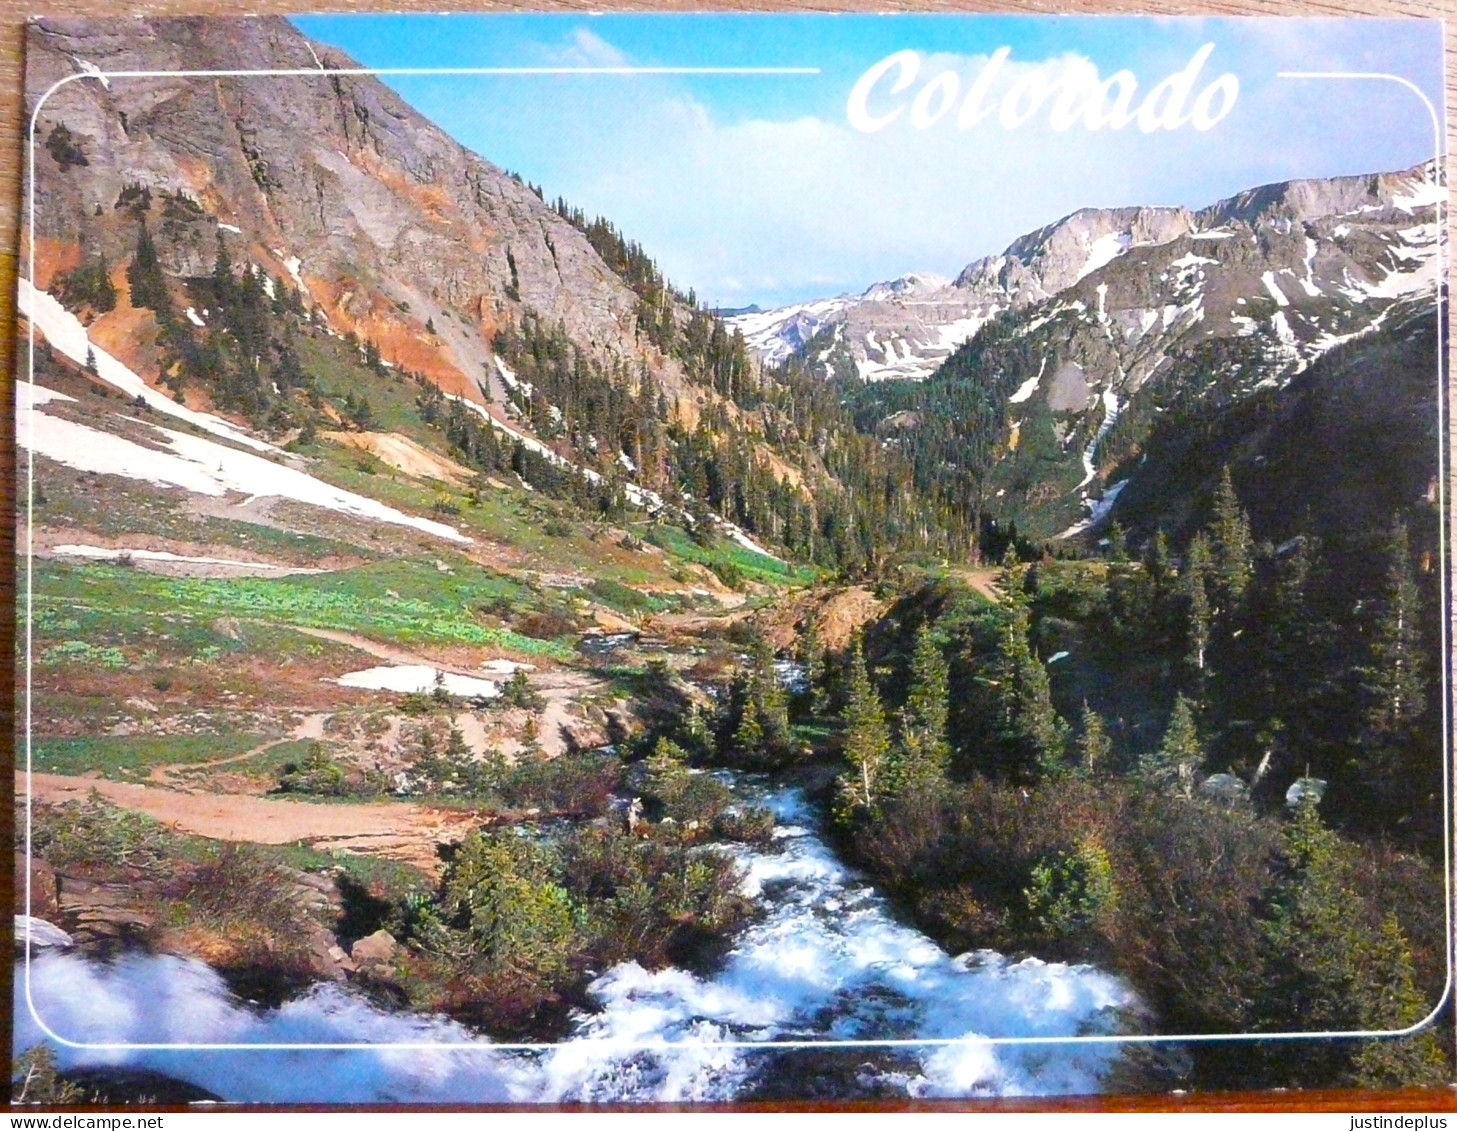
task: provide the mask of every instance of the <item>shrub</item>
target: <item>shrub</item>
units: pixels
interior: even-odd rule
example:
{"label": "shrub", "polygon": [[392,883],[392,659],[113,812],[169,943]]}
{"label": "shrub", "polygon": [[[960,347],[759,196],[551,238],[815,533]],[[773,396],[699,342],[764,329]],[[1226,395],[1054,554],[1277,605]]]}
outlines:
{"label": "shrub", "polygon": [[1033,865],[1030,886],[1025,890],[1028,912],[1041,929],[1053,937],[1067,937],[1089,928],[1113,912],[1117,903],[1117,891],[1114,883],[1112,865],[1107,852],[1095,841],[1083,840],[1074,853],[1058,853]]}
{"label": "shrub", "polygon": [[84,167],[89,165],[89,161],[80,145],[64,123],[57,123],[47,135],[45,145],[48,152],[64,172],[73,166]]}
{"label": "shrub", "polygon": [[720,813],[714,820],[713,829],[716,835],[725,839],[761,846],[771,843],[776,822],[773,812],[767,808],[755,806],[741,809],[732,807]]}
{"label": "shrub", "polygon": [[38,805],[33,808],[32,842],[35,852],[55,867],[110,870],[154,865],[168,855],[170,847],[167,831],[150,817],[115,807],[93,789],[85,802],[68,802],[59,806]]}
{"label": "shrub", "polygon": [[544,703],[543,698],[532,688],[524,670],[518,668],[504,686],[499,701],[505,706],[535,711],[540,709]]}
{"label": "shrub", "polygon": [[88,305],[94,313],[105,313],[114,309],[117,297],[116,289],[110,278],[109,266],[104,256],[88,256],[75,268],[58,276],[53,284],[56,294],[67,307],[74,310]]}
{"label": "shrub", "polygon": [[576,632],[580,626],[580,622],[575,618],[557,611],[533,611],[521,617],[516,623],[516,629],[525,635],[538,639],[549,640]]}
{"label": "shrub", "polygon": [[583,917],[580,909],[555,876],[555,857],[549,848],[511,832],[474,832],[467,837],[447,865],[437,902],[415,901],[405,923],[413,949],[403,963],[407,986],[416,1000],[509,1033],[522,1031],[556,1000],[561,991],[580,979],[582,968]]}
{"label": "shrub", "polygon": [[600,816],[606,812],[609,800],[621,782],[622,764],[617,757],[587,754],[575,755],[569,754],[553,759],[526,759],[508,773],[500,787],[501,798],[515,808],[536,808],[549,812],[589,818]]}
{"label": "shrub", "polygon": [[344,768],[330,758],[321,744],[312,742],[301,763],[285,763],[280,775],[278,789],[284,793],[298,793],[331,796],[341,796],[350,792]]}

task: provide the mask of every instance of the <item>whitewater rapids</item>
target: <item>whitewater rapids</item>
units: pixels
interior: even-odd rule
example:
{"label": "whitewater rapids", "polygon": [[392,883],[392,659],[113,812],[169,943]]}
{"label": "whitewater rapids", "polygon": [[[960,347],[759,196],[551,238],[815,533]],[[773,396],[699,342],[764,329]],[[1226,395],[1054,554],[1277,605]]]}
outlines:
{"label": "whitewater rapids", "polygon": [[[15,1049],[50,1040],[63,1067],[121,1065],[151,1069],[201,1086],[228,1100],[254,1102],[712,1101],[826,1088],[834,1095],[975,1096],[1098,1092],[1119,1055],[1117,1043],[1047,1044],[1041,1039],[1112,1033],[1141,1010],[1127,985],[1093,967],[1006,959],[992,952],[952,957],[919,932],[897,921],[881,896],[837,860],[815,831],[812,812],[796,789],[779,789],[754,798],[776,812],[776,852],[736,848],[747,894],[759,900],[766,913],[743,932],[715,973],[703,977],[675,967],[651,972],[631,962],[606,971],[589,986],[599,1010],[577,1017],[570,1039],[543,1050],[502,1050],[449,1019],[383,1010],[345,988],[327,983],[276,1009],[252,1009],[231,996],[218,975],[201,963],[166,955],[128,954],[106,964],[71,954],[37,953],[27,976],[23,962],[16,969]],[[832,1049],[826,1042],[853,1040],[947,1041],[954,1043]],[[816,1049],[745,1048],[745,1042],[815,1042]],[[373,1046],[359,1049],[282,1048],[276,1046],[357,1043]],[[1000,1044],[994,1038],[1034,1038],[1039,1044]],[[49,1039],[36,1018],[65,1042]]]}

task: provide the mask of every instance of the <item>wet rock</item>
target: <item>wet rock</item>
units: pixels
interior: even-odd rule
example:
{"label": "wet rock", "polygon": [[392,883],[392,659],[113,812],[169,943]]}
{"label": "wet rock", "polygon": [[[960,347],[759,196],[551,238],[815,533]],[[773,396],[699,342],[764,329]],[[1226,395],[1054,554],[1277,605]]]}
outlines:
{"label": "wet rock", "polygon": [[75,941],[70,934],[46,920],[22,914],[15,914],[14,919],[14,949],[17,954],[26,952],[27,940],[33,949],[69,949],[75,946]]}
{"label": "wet rock", "polygon": [[341,982],[356,970],[355,964],[340,946],[337,938],[330,932],[322,928],[318,928],[310,934],[307,946],[310,968],[315,975]]}

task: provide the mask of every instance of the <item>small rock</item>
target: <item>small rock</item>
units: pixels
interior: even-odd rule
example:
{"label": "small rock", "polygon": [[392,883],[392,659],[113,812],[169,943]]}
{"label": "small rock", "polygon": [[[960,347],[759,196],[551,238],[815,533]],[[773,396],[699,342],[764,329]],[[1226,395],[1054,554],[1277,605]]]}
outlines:
{"label": "small rock", "polygon": [[69,949],[75,946],[75,941],[70,934],[46,920],[18,913],[14,917],[14,948],[17,953],[25,952],[28,937],[33,949],[53,948],[60,949]]}
{"label": "small rock", "polygon": [[376,962],[391,962],[398,948],[398,943],[388,931],[381,929],[370,935],[355,942],[351,948],[350,954],[355,963]]}

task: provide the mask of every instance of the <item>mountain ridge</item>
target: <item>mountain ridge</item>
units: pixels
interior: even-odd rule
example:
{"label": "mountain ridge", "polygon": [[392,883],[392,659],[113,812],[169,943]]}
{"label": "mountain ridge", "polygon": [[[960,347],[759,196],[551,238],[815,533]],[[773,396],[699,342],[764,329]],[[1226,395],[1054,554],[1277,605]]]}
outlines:
{"label": "mountain ridge", "polygon": [[[938,277],[917,271],[888,282],[872,284],[856,296],[844,295],[729,319],[766,361],[782,361],[820,332],[833,328],[854,359],[856,375],[865,380],[926,377],[995,314],[1051,300],[1138,248],[1158,247],[1184,237],[1201,244],[1230,237],[1230,224],[1244,225],[1256,239],[1288,235],[1291,226],[1346,216],[1358,239],[1372,226],[1373,214],[1391,215],[1429,208],[1443,193],[1429,161],[1402,171],[1327,178],[1295,179],[1247,189],[1196,211],[1182,206],[1134,206],[1115,208],[1081,208],[1013,240],[1003,252],[972,260],[948,285],[906,288],[901,281]],[[1363,276],[1361,254],[1344,256],[1362,284],[1381,281]],[[1340,224],[1330,223],[1318,237],[1329,244]],[[1284,261],[1270,264],[1273,271],[1292,266]],[[1381,248],[1366,247],[1366,253],[1379,258]]]}

